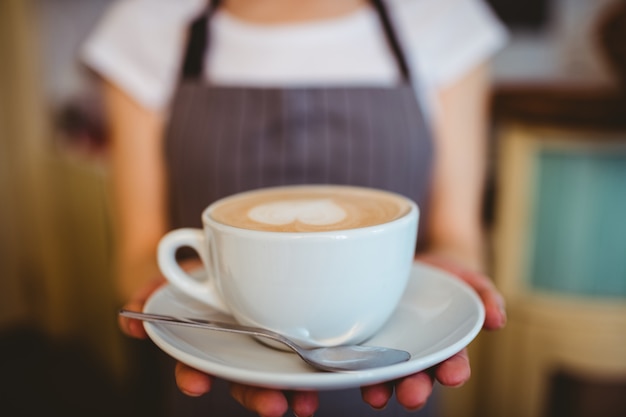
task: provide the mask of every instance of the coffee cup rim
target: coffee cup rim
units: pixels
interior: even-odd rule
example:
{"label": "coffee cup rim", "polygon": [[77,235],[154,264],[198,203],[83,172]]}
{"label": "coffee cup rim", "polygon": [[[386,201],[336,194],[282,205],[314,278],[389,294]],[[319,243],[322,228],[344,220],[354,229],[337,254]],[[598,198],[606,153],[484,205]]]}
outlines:
{"label": "coffee cup rim", "polygon": [[[202,219],[203,225],[211,225],[220,229],[229,231],[249,234],[263,236],[288,237],[335,236],[339,233],[344,234],[348,233],[353,234],[370,233],[374,230],[378,230],[409,221],[414,215],[417,219],[421,211],[417,204],[411,199],[401,194],[390,191],[375,188],[359,186],[327,184],[296,184],[292,185],[259,188],[241,192],[222,198],[212,203],[202,211]],[[239,227],[222,223],[212,218],[210,214],[214,208],[231,200],[239,198],[244,195],[270,191],[275,190],[286,190],[292,188],[330,188],[336,188],[353,189],[361,190],[365,192],[375,192],[402,199],[408,204],[409,210],[396,219],[378,224],[367,226],[354,228],[325,231],[289,232],[258,230]]]}

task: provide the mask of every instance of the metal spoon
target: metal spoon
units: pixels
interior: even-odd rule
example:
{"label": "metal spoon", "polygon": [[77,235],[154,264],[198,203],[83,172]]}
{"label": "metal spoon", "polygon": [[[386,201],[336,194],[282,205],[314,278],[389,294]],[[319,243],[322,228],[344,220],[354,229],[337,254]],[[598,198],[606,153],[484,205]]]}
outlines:
{"label": "metal spoon", "polygon": [[300,346],[289,339],[277,333],[264,329],[223,322],[212,321],[195,318],[181,318],[156,314],[142,313],[121,309],[118,314],[126,317],[146,321],[180,325],[197,328],[227,332],[231,332],[267,338],[284,344],[300,356],[305,362],[318,369],[328,371],[355,371],[387,366],[408,361],[411,356],[408,352],[391,348],[354,345],[307,349]]}

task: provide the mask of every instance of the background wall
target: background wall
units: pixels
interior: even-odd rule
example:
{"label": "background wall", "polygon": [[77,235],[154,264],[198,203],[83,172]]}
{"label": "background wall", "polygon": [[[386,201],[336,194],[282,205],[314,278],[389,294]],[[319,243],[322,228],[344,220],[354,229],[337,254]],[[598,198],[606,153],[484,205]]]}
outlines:
{"label": "background wall", "polygon": [[614,81],[600,53],[597,42],[597,36],[594,32],[599,18],[608,7],[621,0],[552,0],[547,3],[547,14],[546,21],[538,27],[512,27],[510,44],[494,59],[494,73],[496,84],[551,84],[596,87],[605,87],[614,85]]}
{"label": "background wall", "polygon": [[106,171],[98,153],[67,146],[66,132],[60,129],[57,116],[65,98],[82,88],[75,70],[74,49],[91,24],[75,25],[85,17],[76,6],[89,4],[90,15],[95,19],[100,12],[91,8],[97,2],[3,0],[0,5],[0,368],[4,376],[0,382],[0,415],[31,416],[46,414],[70,416],[93,415],[125,415],[134,411],[129,388],[132,381],[129,344],[120,334],[115,313],[118,306],[110,276],[111,254],[111,236],[105,183]]}

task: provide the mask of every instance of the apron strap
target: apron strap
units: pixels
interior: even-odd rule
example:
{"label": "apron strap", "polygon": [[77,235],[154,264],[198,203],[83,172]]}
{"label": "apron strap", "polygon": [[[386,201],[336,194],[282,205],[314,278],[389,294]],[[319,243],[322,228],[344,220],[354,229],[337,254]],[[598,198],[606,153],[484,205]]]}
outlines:
{"label": "apron strap", "polygon": [[402,47],[400,43],[392,20],[390,17],[384,0],[370,0],[373,6],[377,12],[384,30],[388,44],[392,51],[396,60],[398,67],[403,78],[407,83],[411,84],[411,73]]}
{"label": "apron strap", "polygon": [[[208,30],[208,23],[212,16],[219,6],[221,2],[220,0],[210,0],[207,8],[191,24],[184,56],[183,64],[181,74],[181,80],[190,79],[200,80],[203,75],[205,53],[208,49],[210,41],[210,33]],[[401,74],[404,81],[411,84],[411,73],[404,52],[402,48],[390,17],[384,0],[370,0],[379,17],[389,46],[392,51]]]}
{"label": "apron strap", "polygon": [[221,0],[209,0],[209,4],[201,14],[192,22],[188,31],[188,35],[181,74],[180,75],[181,81],[187,79],[194,79],[198,80],[202,78],[204,66],[205,53],[208,49],[210,41],[210,33],[208,30],[208,22],[221,3]]}

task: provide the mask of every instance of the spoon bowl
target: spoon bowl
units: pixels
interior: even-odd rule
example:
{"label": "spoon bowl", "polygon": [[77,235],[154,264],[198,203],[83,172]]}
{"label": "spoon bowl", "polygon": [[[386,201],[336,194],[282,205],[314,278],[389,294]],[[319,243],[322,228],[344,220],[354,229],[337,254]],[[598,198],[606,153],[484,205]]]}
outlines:
{"label": "spoon bowl", "polygon": [[310,365],[320,370],[335,372],[343,372],[364,370],[387,366],[408,361],[411,355],[406,351],[383,347],[371,346],[351,345],[308,349],[277,333],[264,329],[230,323],[193,318],[183,318],[157,314],[143,313],[123,309],[118,312],[121,316],[144,321],[171,324],[210,330],[243,334],[266,338],[283,344],[295,352],[303,360]]}

